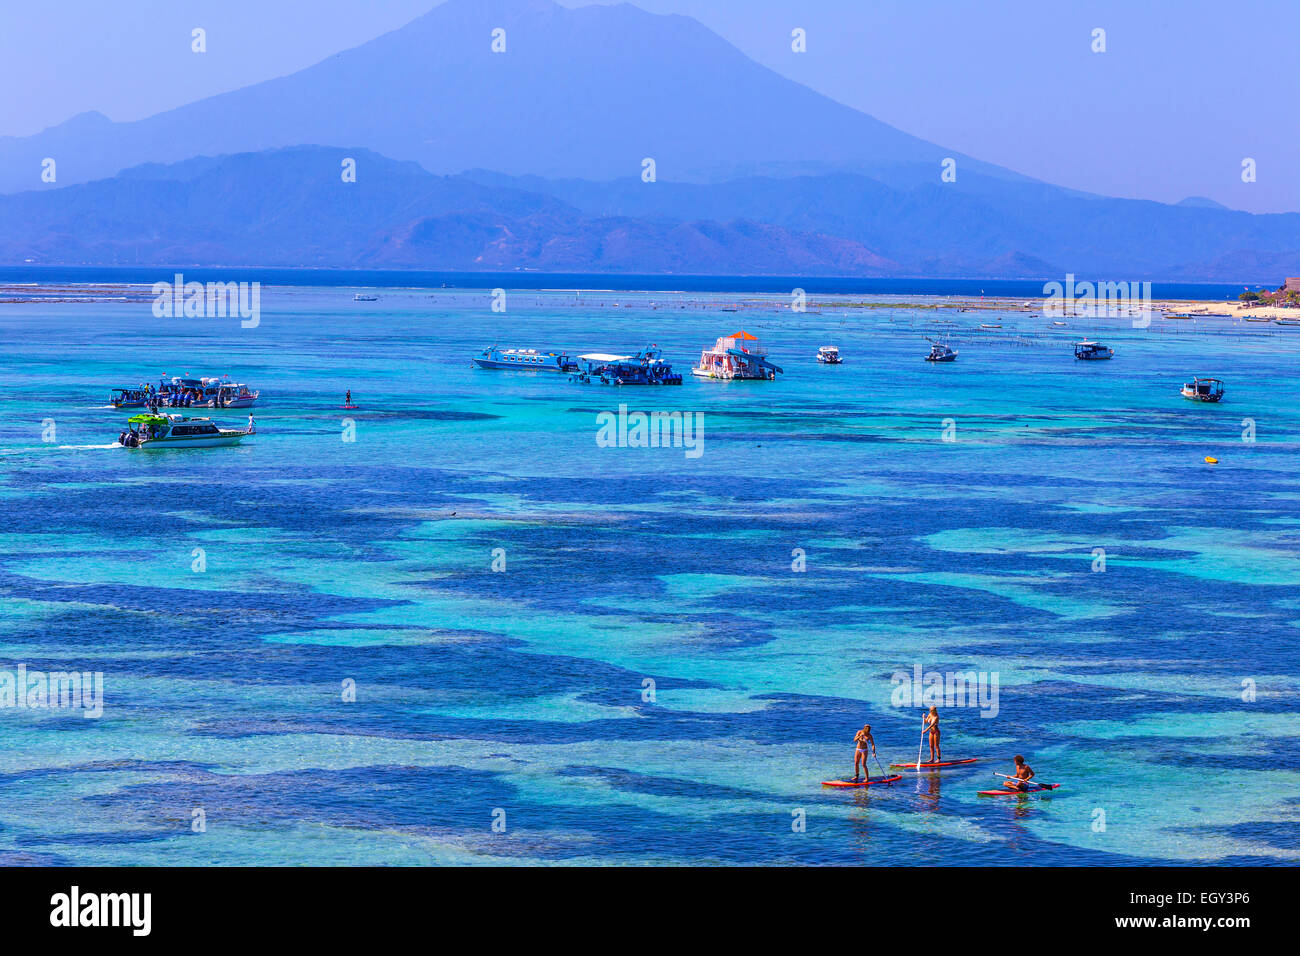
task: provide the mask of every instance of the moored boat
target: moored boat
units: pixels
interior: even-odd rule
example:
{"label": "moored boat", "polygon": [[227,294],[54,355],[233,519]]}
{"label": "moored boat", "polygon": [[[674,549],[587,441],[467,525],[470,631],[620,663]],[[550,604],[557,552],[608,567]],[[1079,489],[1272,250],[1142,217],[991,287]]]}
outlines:
{"label": "moored boat", "polygon": [[136,386],[138,387],[113,388],[110,394],[110,404],[115,408],[144,408],[149,402],[150,394],[147,388]]}
{"label": "moored boat", "polygon": [[1225,389],[1222,381],[1214,378],[1196,378],[1189,382],[1184,384],[1181,390],[1183,397],[1196,401],[1216,403],[1222,400]]}
{"label": "moored boat", "polygon": [[1085,339],[1075,344],[1074,355],[1076,359],[1085,360],[1102,360],[1111,359],[1114,354],[1114,350],[1098,342],[1089,341]]}
{"label": "moored boat", "polygon": [[240,383],[221,382],[211,400],[205,403],[214,408],[230,408],[234,409],[252,407],[257,401],[261,392],[252,390],[246,384]]}
{"label": "moored boat", "polygon": [[674,373],[670,364],[663,359],[661,349],[652,344],[630,356],[624,356],[601,353],[589,353],[577,356],[579,370],[570,377],[571,381],[617,385],[680,385],[683,377],[678,373]]}
{"label": "moored boat", "polygon": [[834,346],[823,346],[818,348],[817,357],[817,361],[822,364],[842,364],[843,360],[839,353],[838,347]]}
{"label": "moored boat", "polygon": [[119,436],[118,442],[127,448],[153,449],[234,445],[255,432],[252,415],[244,428],[223,428],[209,418],[189,418],[181,415],[146,413],[130,417],[127,428]]}
{"label": "moored boat", "polygon": [[472,360],[478,368],[526,371],[575,372],[579,370],[579,365],[566,353],[553,351],[543,352],[536,349],[503,349],[494,345],[486,349]]}
{"label": "moored boat", "polygon": [[713,348],[702,352],[699,364],[692,369],[692,374],[701,378],[724,381],[739,380],[773,380],[782,369],[769,361],[764,350],[758,344],[758,339],[745,330],[718,338]]}
{"label": "moored boat", "polygon": [[925,358],[926,361],[933,362],[950,362],[955,361],[958,352],[947,345],[936,340],[927,338],[927,341],[931,342],[931,351]]}

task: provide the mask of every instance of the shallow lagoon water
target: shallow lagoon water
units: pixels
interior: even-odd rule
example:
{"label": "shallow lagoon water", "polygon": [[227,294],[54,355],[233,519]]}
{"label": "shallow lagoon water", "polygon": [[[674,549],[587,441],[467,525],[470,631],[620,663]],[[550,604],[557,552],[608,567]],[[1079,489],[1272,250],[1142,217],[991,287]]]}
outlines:
{"label": "shallow lagoon water", "polygon": [[[0,709],[6,732],[0,847],[7,861],[37,863],[694,863],[961,864],[1294,863],[1300,845],[1298,684],[1300,429],[1294,332],[1270,327],[1080,319],[1059,330],[1035,312],[1007,313],[999,332],[977,330],[989,313],[830,307],[792,314],[778,297],[731,314],[734,295],[510,293],[507,313],[492,313],[488,292],[404,289],[358,304],[347,289],[264,288],[261,322],[154,319],[147,303],[8,304],[0,308],[0,641],[6,668],[102,670],[106,713],[96,721],[58,710]],[[786,373],[776,381],[622,390],[470,368],[470,357],[488,344],[625,352],[654,340],[684,372],[706,345],[741,326],[757,335]],[[163,374],[228,374],[263,390],[256,437],[240,448],[146,453],[111,445],[128,414],[104,407],[108,390]],[[929,671],[997,674],[997,716],[958,706],[944,710],[944,753],[989,761],[862,792],[826,792],[818,783],[851,769],[853,731],[870,721],[885,763],[915,760],[920,709],[894,706],[891,674]],[[704,451],[598,447],[597,414],[618,408],[704,413]],[[1060,792],[1021,801],[977,799],[1018,751]],[[1190,404],[1176,390],[1195,373],[1228,382],[1222,406]],[[1113,362],[1076,363],[1070,343],[1087,334],[1117,348]],[[957,363],[927,365],[923,335],[952,331]],[[846,364],[824,368],[812,360],[818,344],[838,344]],[[360,410],[339,409],[349,387]]]}

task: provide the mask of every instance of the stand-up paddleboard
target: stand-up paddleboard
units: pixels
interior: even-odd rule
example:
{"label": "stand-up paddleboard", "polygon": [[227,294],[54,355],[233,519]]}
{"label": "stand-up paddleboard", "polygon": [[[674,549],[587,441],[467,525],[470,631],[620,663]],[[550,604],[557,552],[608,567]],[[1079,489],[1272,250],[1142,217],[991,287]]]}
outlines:
{"label": "stand-up paddleboard", "polygon": [[844,780],[828,781],[823,781],[822,786],[848,788],[869,786],[884,783],[891,783],[902,779],[901,775],[896,774],[891,776],[871,778],[856,782]]}
{"label": "stand-up paddleboard", "polygon": [[1051,791],[1059,788],[1061,784],[1031,785],[1028,790],[1017,790],[1001,789],[978,791],[978,795],[985,796],[1026,796],[1030,794],[1038,792]]}
{"label": "stand-up paddleboard", "polygon": [[968,758],[958,760],[948,761],[894,764],[890,765],[891,769],[925,769],[938,768],[961,765],[973,763],[984,758]]}
{"label": "stand-up paddleboard", "polygon": [[359,410],[360,406],[355,405],[351,404],[345,404],[337,407],[341,409],[348,410]]}

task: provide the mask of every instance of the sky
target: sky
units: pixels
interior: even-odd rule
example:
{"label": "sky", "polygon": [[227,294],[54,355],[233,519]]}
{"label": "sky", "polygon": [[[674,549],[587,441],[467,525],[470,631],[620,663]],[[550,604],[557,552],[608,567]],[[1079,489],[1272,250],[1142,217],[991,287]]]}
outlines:
{"label": "sky", "polygon": [[[650,12],[692,15],[763,65],[916,136],[1049,182],[1113,196],[1173,202],[1196,195],[1255,212],[1300,211],[1300,70],[1295,61],[1295,42],[1300,33],[1300,0],[716,0],[636,0]],[[294,71],[402,25],[437,5],[436,0],[80,0],[6,1],[0,26],[0,83],[10,94],[0,99],[0,135],[29,135],[84,111],[97,110],[115,120],[136,119],[207,96]],[[194,26],[207,30],[208,54],[197,58],[188,50]],[[790,36],[795,27],[806,31],[807,51],[793,53]],[[1242,162],[1255,160],[1256,182],[1242,182]],[[1105,52],[1092,51],[1096,29],[1105,30]],[[560,0],[567,6],[583,6],[591,0]]]}

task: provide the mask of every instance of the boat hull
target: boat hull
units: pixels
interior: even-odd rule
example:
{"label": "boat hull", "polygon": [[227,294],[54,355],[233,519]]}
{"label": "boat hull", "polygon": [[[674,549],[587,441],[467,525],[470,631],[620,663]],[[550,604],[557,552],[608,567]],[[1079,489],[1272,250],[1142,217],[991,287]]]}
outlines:
{"label": "boat hull", "polygon": [[243,432],[210,436],[150,439],[142,441],[136,447],[142,450],[160,450],[172,448],[232,446],[240,443],[249,434]]}

